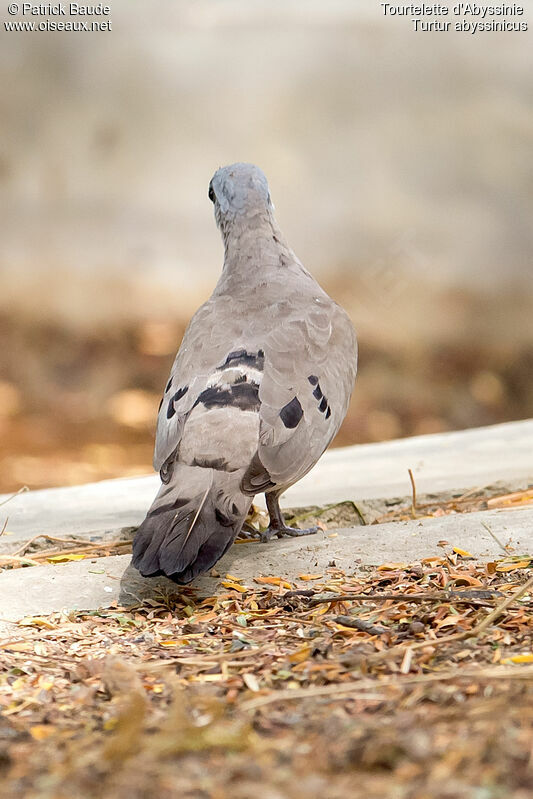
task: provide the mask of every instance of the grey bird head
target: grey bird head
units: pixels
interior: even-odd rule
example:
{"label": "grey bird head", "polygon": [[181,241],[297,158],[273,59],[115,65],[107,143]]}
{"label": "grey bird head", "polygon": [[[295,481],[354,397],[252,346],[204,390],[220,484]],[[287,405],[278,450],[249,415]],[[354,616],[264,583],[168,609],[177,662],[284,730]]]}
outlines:
{"label": "grey bird head", "polygon": [[217,170],[210,183],[208,195],[214,206],[216,222],[223,233],[238,219],[251,219],[262,216],[271,214],[272,208],[267,180],[263,172],[256,165],[245,163],[236,163]]}

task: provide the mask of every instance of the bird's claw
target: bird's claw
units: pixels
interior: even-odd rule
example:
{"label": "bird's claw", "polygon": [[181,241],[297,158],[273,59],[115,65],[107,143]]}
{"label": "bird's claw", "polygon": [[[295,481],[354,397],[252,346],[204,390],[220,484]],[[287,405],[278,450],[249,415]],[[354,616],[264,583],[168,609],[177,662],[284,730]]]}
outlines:
{"label": "bird's claw", "polygon": [[262,543],[268,543],[272,538],[293,537],[297,537],[315,534],[323,528],[318,527],[306,528],[307,529],[294,528],[287,526],[279,527],[275,527],[271,525],[263,531],[258,531],[250,525],[245,525],[241,530],[238,536],[238,540],[250,541],[254,541],[258,540]]}
{"label": "bird's claw", "polygon": [[266,543],[274,537],[280,538],[285,537],[297,537],[315,534],[322,528],[316,527],[301,529],[287,526],[279,527],[270,525],[267,529],[260,533],[260,540],[262,543]]}

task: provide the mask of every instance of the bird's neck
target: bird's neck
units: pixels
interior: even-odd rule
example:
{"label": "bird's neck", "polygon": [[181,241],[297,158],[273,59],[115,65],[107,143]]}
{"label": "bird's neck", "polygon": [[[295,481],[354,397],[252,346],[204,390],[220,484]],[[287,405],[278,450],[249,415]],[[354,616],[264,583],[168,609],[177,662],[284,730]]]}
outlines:
{"label": "bird's neck", "polygon": [[224,267],[218,286],[219,290],[226,291],[231,290],[237,284],[244,285],[252,283],[256,280],[263,279],[265,267],[272,266],[283,266],[294,260],[294,255],[288,246],[272,214],[267,211],[251,216],[235,219],[226,230],[222,229],[225,250]]}

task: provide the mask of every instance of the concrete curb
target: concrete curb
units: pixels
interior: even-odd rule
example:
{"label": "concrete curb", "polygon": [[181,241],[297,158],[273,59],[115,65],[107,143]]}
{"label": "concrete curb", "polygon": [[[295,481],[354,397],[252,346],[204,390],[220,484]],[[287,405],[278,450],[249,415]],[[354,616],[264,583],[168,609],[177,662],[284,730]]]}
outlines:
{"label": "concrete curb", "polygon": [[[388,561],[409,563],[433,555],[442,555],[442,548],[437,545],[443,540],[468,551],[478,559],[485,560],[503,558],[502,551],[482,523],[488,526],[499,540],[506,544],[511,537],[515,553],[533,552],[533,508],[487,511],[329,531],[304,539],[285,539],[264,544],[249,543],[234,545],[215,568],[222,577],[228,572],[243,580],[245,584],[253,585],[253,578],[262,575],[283,576],[297,586],[300,573],[323,573],[331,562],[348,573],[353,573],[362,565],[375,565]],[[90,610],[109,607],[113,603],[130,606],[162,591],[175,593],[180,589],[166,578],[144,579],[130,565],[130,555],[123,555],[63,564],[26,568],[5,572],[0,579],[0,622],[15,622],[28,615],[43,615],[62,610]],[[220,585],[220,579],[205,576],[195,581],[194,586],[201,596],[228,590]]]}

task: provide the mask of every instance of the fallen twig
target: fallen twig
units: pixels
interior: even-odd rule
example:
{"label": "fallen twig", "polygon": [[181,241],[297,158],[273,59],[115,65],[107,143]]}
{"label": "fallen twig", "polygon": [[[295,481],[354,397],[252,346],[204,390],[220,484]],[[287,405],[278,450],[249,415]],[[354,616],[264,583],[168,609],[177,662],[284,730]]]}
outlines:
{"label": "fallen twig", "polygon": [[18,564],[32,566],[37,566],[41,565],[39,561],[34,560],[26,556],[6,555],[0,555],[0,566],[5,565]]}
{"label": "fallen twig", "polygon": [[411,484],[412,488],[412,493],[411,514],[413,519],[417,518],[416,517],[416,498],[417,500],[416,491],[416,486],[412,470],[409,467],[408,471]]}
{"label": "fallen twig", "polygon": [[135,667],[138,671],[147,672],[158,671],[168,666],[177,665],[208,665],[217,665],[222,662],[230,662],[248,657],[253,657],[262,654],[271,648],[269,645],[261,647],[251,647],[235,652],[211,653],[203,657],[196,655],[191,658],[183,657],[178,657],[136,664]]}
{"label": "fallen twig", "polygon": [[413,650],[429,647],[434,647],[453,642],[465,640],[469,638],[478,636],[488,628],[512,603],[518,599],[533,586],[533,576],[508,597],[486,616],[480,623],[470,630],[465,630],[458,633],[454,633],[440,638],[430,639],[414,643],[407,647],[399,645],[383,651],[370,655],[367,660],[367,664],[371,665],[383,660],[400,655],[404,656],[407,649]]}
{"label": "fallen twig", "polygon": [[80,539],[71,538],[67,539],[54,537],[47,534],[38,534],[25,543],[11,554],[14,555],[19,555],[25,552],[28,547],[33,543],[40,538],[44,538],[51,541],[62,543],[69,543],[73,544],[78,543],[82,543],[84,542]]}
{"label": "fallen twig", "polygon": [[0,501],[0,506],[6,504],[17,496],[24,492],[29,491],[29,487],[25,485],[24,485],[17,491],[7,498],[1,502]]}
{"label": "fallen twig", "polygon": [[[365,694],[369,689],[378,690],[382,688],[395,687],[400,688],[414,684],[442,682],[452,679],[509,679],[530,680],[533,676],[533,665],[519,667],[490,667],[486,669],[469,669],[453,670],[441,673],[410,676],[399,676],[381,679],[362,679],[351,683],[320,686],[303,689],[277,691],[265,696],[258,697],[240,704],[239,709],[243,711],[255,710],[261,707],[280,702],[304,699],[320,696],[338,696],[344,694],[359,694],[359,698],[365,698]],[[383,695],[377,694],[371,698],[378,699],[383,699]]]}
{"label": "fallen twig", "polygon": [[529,504],[533,502],[533,488],[527,488],[529,489],[489,498],[487,501],[487,506],[489,509],[499,507],[513,506],[519,504]]}
{"label": "fallen twig", "polygon": [[487,531],[500,548],[505,556],[509,555],[509,547],[503,544],[496,535],[484,521],[480,521],[482,525]]}
{"label": "fallen twig", "polygon": [[[45,560],[50,557],[61,555],[78,554],[121,546],[131,545],[131,541],[125,539],[100,543],[89,543],[79,540],[79,546],[66,549],[43,550],[32,555],[36,560]],[[44,535],[47,539],[68,543],[78,543],[77,539],[55,539],[48,536]],[[25,550],[31,542],[27,542],[23,547],[16,551],[13,555],[17,555]]]}
{"label": "fallen twig", "polygon": [[325,603],[332,603],[348,601],[379,601],[412,602],[416,603],[449,601],[470,603],[475,604],[482,603],[503,595],[499,592],[488,589],[473,590],[464,591],[446,591],[426,593],[401,594],[379,593],[357,594],[353,593],[339,594],[323,594],[317,595],[310,600],[309,607],[313,607]]}
{"label": "fallen twig", "polygon": [[341,501],[318,507],[304,513],[296,513],[285,512],[288,517],[297,521],[303,521],[309,518],[316,518],[320,520],[321,516],[333,509],[346,505],[352,506],[362,526],[368,524],[364,516],[356,504],[353,500],[344,500]]}
{"label": "fallen twig", "polygon": [[353,628],[373,635],[380,635],[389,632],[389,631],[386,627],[375,625],[370,622],[355,617],[344,615],[339,615],[332,620],[332,621],[345,627]]}

